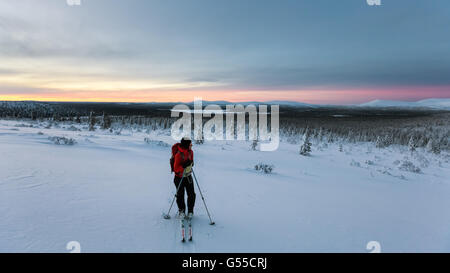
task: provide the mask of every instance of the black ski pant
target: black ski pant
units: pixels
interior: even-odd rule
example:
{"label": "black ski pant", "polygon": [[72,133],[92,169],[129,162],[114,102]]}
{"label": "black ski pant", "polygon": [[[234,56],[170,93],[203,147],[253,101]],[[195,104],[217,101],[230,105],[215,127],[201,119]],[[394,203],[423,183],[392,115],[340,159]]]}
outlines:
{"label": "black ski pant", "polygon": [[194,183],[193,179],[191,175],[188,176],[183,178],[184,179],[181,178],[177,176],[174,177],[174,183],[177,189],[181,181],[181,184],[182,183],[180,187],[177,193],[177,203],[179,211],[186,213],[186,207],[184,195],[186,190],[187,194],[187,199],[188,213],[193,211],[195,203],[196,195],[194,189]]}

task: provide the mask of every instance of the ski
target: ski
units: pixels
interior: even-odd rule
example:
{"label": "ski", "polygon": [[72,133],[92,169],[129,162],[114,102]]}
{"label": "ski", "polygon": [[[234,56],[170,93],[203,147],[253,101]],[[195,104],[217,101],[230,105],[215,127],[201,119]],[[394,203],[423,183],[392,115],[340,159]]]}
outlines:
{"label": "ski", "polygon": [[185,238],[185,219],[183,216],[181,219],[181,228],[182,242],[184,243],[186,241]]}
{"label": "ski", "polygon": [[187,219],[188,223],[189,237],[189,241],[192,241],[193,237],[192,226],[192,217],[188,217]]}

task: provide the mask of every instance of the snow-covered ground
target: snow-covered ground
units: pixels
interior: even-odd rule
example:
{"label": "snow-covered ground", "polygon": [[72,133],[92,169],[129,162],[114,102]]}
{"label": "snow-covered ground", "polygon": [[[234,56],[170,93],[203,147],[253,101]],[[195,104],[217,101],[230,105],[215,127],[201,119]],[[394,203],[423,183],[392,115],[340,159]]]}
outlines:
{"label": "snow-covered ground", "polygon": [[[341,152],[338,144],[314,144],[312,156],[307,157],[299,155],[297,145],[282,142],[276,152],[250,151],[250,142],[209,142],[203,145],[194,145],[196,173],[216,225],[211,227],[198,190],[194,222],[194,241],[181,244],[179,222],[174,218],[165,221],[161,216],[168,208],[175,191],[169,166],[170,148],[155,142],[145,142],[144,138],[165,142],[170,145],[175,142],[166,132],[156,131],[149,133],[123,130],[120,135],[102,130],[90,132],[76,124],[82,131],[75,131],[69,124],[45,129],[45,124],[22,121],[0,120],[0,252],[67,252],[66,246],[69,241],[79,241],[82,252],[368,252],[366,246],[369,241],[379,241],[382,252],[450,252],[450,155],[444,152],[438,155],[421,151],[411,154],[406,147],[390,147],[380,150],[370,143],[343,144]],[[273,173],[266,174],[255,171],[254,166],[260,162],[275,165]],[[73,145],[55,145],[53,136],[72,138],[77,142]]]}

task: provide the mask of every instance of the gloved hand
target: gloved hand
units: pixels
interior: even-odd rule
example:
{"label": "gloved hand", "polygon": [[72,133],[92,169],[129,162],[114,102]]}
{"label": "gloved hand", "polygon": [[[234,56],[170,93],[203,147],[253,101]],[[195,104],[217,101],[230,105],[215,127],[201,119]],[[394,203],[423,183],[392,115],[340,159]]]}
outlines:
{"label": "gloved hand", "polygon": [[185,168],[194,163],[193,162],[192,160],[188,160],[182,165],[183,167],[184,168]]}

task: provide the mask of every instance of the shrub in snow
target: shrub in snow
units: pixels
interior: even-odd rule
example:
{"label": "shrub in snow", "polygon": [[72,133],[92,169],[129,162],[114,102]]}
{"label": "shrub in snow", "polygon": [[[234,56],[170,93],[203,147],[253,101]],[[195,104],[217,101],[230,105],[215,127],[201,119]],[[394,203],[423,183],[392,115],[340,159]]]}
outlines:
{"label": "shrub in snow", "polygon": [[416,173],[420,173],[421,171],[421,169],[413,164],[411,161],[405,160],[404,160],[399,167],[400,170]]}
{"label": "shrub in snow", "polygon": [[72,131],[82,131],[76,127],[72,125],[73,126],[68,127],[67,130]]}
{"label": "shrub in snow", "polygon": [[351,163],[350,164],[351,166],[360,167],[361,167],[361,164],[358,162],[352,159]]}
{"label": "shrub in snow", "polygon": [[53,137],[49,137],[48,139],[58,145],[72,145],[76,144],[76,141],[74,139],[70,138],[54,136]]}
{"label": "shrub in snow", "polygon": [[365,164],[370,165],[374,165],[374,162],[370,160],[366,160],[365,163]]}
{"label": "shrub in snow", "polygon": [[272,165],[261,163],[259,163],[255,165],[254,168],[257,171],[264,172],[262,173],[268,174],[272,173],[273,169],[274,169],[274,165]]}
{"label": "shrub in snow", "polygon": [[153,140],[149,138],[144,138],[144,141],[148,144],[158,146],[165,147],[169,147],[170,145],[163,141],[161,141]]}
{"label": "shrub in snow", "polygon": [[258,144],[258,140],[253,140],[253,141],[250,148],[252,149],[250,150],[256,151],[257,149]]}
{"label": "shrub in snow", "polygon": [[384,169],[378,169],[377,171],[383,174],[387,175],[391,175],[392,177],[392,175],[388,170]]}
{"label": "shrub in snow", "polygon": [[34,126],[31,124],[25,124],[21,123],[23,124],[16,124],[15,127],[23,127],[27,128],[28,127],[32,128]]}
{"label": "shrub in snow", "polygon": [[339,152],[343,152],[343,145],[341,144],[339,144]]}
{"label": "shrub in snow", "polygon": [[44,133],[40,131],[36,134],[40,135],[44,135]]}

